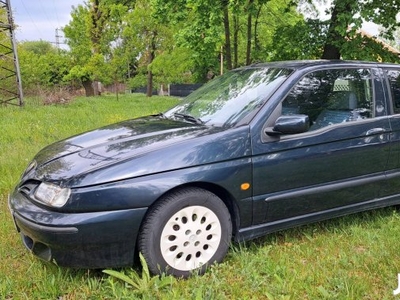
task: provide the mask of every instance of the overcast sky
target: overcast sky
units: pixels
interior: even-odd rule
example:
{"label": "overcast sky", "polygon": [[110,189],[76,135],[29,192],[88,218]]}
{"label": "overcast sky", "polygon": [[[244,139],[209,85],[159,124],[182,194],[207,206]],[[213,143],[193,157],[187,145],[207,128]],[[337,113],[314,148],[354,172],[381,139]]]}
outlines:
{"label": "overcast sky", "polygon": [[[16,29],[15,33],[17,41],[34,40],[43,40],[54,43],[56,42],[56,29],[64,26],[68,24],[70,20],[70,15],[72,10],[72,6],[76,6],[84,3],[84,0],[10,0],[14,21],[18,28]],[[63,36],[58,41],[63,42]],[[62,32],[60,30],[58,34],[62,36]]]}

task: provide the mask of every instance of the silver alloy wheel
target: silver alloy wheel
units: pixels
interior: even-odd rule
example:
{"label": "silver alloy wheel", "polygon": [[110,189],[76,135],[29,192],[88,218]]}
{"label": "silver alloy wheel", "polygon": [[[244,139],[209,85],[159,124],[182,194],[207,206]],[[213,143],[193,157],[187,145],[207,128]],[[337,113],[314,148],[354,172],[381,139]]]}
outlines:
{"label": "silver alloy wheel", "polygon": [[167,264],[176,269],[182,271],[190,271],[198,268],[207,263],[213,263],[209,261],[214,255],[218,249],[221,241],[221,224],[216,214],[208,208],[203,206],[189,206],[180,210],[171,217],[165,225],[161,234],[160,241],[161,254]]}

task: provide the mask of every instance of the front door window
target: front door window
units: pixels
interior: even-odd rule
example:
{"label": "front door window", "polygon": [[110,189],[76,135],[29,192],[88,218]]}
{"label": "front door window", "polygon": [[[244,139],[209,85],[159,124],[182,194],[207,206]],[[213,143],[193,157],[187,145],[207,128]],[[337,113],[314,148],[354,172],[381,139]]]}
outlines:
{"label": "front door window", "polygon": [[302,78],[292,89],[286,98],[282,102],[282,115],[295,114],[304,114],[309,116],[310,120],[310,131],[320,129],[332,125],[366,119],[384,114],[384,105],[378,106],[374,109],[372,89],[372,78],[370,70],[366,69],[335,69],[331,70],[323,70],[311,73]]}

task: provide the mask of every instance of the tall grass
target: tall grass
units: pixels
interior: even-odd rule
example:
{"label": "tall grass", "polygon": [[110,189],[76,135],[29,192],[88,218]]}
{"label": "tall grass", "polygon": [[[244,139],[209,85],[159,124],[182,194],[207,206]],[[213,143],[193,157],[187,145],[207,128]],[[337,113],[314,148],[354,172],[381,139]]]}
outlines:
{"label": "tall grass", "polygon": [[[187,280],[171,280],[167,288],[159,286],[158,281],[148,277],[141,279],[141,286],[146,288],[136,289],[124,281],[95,270],[73,270],[42,262],[25,250],[13,225],[7,206],[7,195],[18,180],[21,173],[36,152],[49,143],[86,130],[125,119],[162,111],[176,103],[177,99],[165,98],[147,98],[135,95],[127,95],[117,99],[111,96],[88,99],[80,98],[67,105],[41,106],[39,101],[29,100],[24,108],[0,106],[0,299],[205,299],[394,299],[392,291],[397,288],[397,275],[400,271],[400,216],[394,208],[390,208],[358,214],[275,233],[261,239],[232,247],[223,263],[213,267],[202,277],[195,276]],[[135,270],[128,268],[116,271],[139,280]]]}

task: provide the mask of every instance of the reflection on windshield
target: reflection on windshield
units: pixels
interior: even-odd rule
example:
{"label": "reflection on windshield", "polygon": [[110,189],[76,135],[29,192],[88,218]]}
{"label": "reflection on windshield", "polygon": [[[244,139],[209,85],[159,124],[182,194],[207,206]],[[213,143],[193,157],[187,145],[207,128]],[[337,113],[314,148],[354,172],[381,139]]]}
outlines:
{"label": "reflection on windshield", "polygon": [[266,68],[248,68],[231,71],[215,79],[191,94],[175,107],[165,113],[168,118],[173,118],[177,114],[189,116],[201,121],[203,124],[221,126],[233,126],[243,119],[247,116],[252,115],[261,107],[271,94],[288,76],[293,71],[288,69]]}

